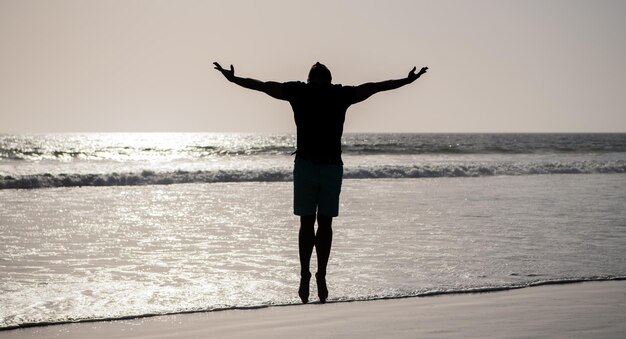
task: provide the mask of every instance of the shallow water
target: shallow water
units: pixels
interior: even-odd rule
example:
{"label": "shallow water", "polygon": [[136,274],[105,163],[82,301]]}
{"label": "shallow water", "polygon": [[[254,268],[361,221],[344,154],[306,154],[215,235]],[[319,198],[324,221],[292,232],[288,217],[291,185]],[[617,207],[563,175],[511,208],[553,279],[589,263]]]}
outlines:
{"label": "shallow water", "polygon": [[[161,186],[88,187],[27,190],[0,190],[0,327],[30,323],[51,322],[245,306],[297,303],[298,264],[297,249],[297,218],[291,214],[291,182],[250,182],[246,183],[181,184]],[[334,240],[328,276],[331,301],[407,296],[436,291],[456,291],[488,287],[513,287],[545,280],[590,279],[626,276],[626,211],[626,176],[622,174],[555,174],[524,176],[494,176],[471,178],[394,179],[344,180],[340,217],[334,221]]]}

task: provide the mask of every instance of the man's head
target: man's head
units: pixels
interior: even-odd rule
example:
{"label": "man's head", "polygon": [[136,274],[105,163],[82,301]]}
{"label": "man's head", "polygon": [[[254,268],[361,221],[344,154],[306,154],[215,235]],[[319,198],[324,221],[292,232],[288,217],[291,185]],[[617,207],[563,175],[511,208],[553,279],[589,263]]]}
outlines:
{"label": "man's head", "polygon": [[331,84],[332,78],[331,73],[327,67],[318,62],[312,66],[309,73],[308,77],[307,82],[313,84]]}

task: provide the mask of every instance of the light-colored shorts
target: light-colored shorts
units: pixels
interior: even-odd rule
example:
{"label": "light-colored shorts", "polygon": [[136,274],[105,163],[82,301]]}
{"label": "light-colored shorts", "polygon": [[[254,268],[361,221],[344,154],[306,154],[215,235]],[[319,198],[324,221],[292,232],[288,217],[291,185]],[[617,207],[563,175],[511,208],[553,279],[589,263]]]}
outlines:
{"label": "light-colored shorts", "polygon": [[301,216],[310,216],[318,214],[330,217],[334,217],[338,215],[339,207],[339,198],[341,189],[343,173],[343,165],[339,164],[316,164],[300,157],[296,157],[293,174],[294,180],[294,214]]}

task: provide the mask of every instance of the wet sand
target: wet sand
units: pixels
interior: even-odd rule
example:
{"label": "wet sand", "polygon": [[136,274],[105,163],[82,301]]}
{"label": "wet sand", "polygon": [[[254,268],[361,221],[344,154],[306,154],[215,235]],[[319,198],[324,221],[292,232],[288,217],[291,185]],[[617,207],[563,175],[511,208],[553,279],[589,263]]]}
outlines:
{"label": "wet sand", "polygon": [[162,316],[129,320],[72,324],[20,329],[0,332],[0,338],[182,338],[452,338],[456,337],[483,338],[487,337],[504,338],[530,337],[535,338],[621,338],[626,331],[626,281],[608,281],[534,287],[500,292],[448,295],[391,300],[287,306],[250,310],[235,310]]}

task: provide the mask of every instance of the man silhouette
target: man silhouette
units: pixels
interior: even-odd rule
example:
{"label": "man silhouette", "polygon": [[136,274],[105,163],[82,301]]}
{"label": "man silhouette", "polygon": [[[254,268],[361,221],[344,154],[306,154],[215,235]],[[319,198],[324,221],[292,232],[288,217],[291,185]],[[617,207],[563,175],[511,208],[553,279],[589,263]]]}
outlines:
{"label": "man silhouette", "polygon": [[[306,83],[296,81],[283,83],[269,81],[265,82],[253,79],[237,77],[232,64],[229,70],[222,68],[219,63],[214,62],[215,68],[223,74],[227,80],[245,88],[263,92],[277,99],[287,101],[291,104],[297,129],[297,146],[294,170],[294,214],[300,216],[299,245],[299,254],[301,266],[301,279],[298,293],[303,303],[307,303],[309,296],[309,284],[311,276],[309,269],[313,248],[316,249],[318,268],[316,275],[319,301],[324,304],[328,296],[326,281],[326,270],[332,243],[332,219],[338,215],[339,201],[343,172],[343,163],[341,157],[341,140],[346,111],[350,105],[363,101],[378,92],[395,89],[411,83],[425,73],[428,68],[424,67],[416,74],[416,66],[411,70],[406,78],[368,83],[357,86],[344,86],[331,83],[332,79],[331,73],[326,66],[318,62],[312,66]],[[316,219],[318,225],[317,234],[314,227]]]}

